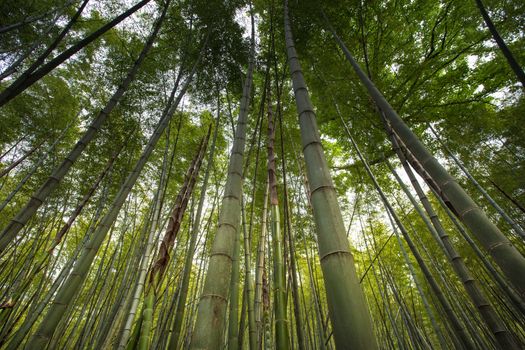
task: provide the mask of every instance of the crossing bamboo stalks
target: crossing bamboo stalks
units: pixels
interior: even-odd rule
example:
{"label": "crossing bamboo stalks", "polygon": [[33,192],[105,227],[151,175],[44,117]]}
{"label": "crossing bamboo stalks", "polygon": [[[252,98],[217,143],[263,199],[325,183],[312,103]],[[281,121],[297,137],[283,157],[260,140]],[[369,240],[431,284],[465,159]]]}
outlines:
{"label": "crossing bamboo stalks", "polygon": [[286,288],[285,269],[283,260],[284,254],[282,246],[284,242],[281,232],[280,213],[278,195],[274,146],[275,136],[275,126],[272,108],[271,89],[269,84],[267,94],[268,108],[267,112],[268,118],[268,139],[267,143],[268,159],[269,202],[270,202],[272,247],[273,263],[273,288],[276,347],[284,350],[290,348],[290,344],[288,322],[286,311]]}
{"label": "crossing bamboo stalks", "polygon": [[[440,224],[433,224],[432,228],[436,238],[441,240],[442,246],[457,275],[458,275],[473,303],[477,308],[487,325],[503,348],[516,348],[512,337],[502,321],[495,311],[493,306],[488,300],[479,286],[477,281],[472,277],[462,258],[455,249],[452,243]],[[407,195],[411,194],[401,180],[398,175],[387,161],[388,166]],[[433,223],[437,221],[437,215],[432,211],[430,212],[426,211]],[[408,175],[415,188],[417,187],[412,181],[416,181],[412,174]],[[423,202],[420,191],[417,188],[416,191],[421,201]]]}
{"label": "crossing bamboo stalks", "polygon": [[184,182],[177,196],[174,207],[169,218],[166,230],[161,242],[157,256],[149,272],[145,293],[140,336],[138,348],[144,350],[150,348],[150,340],[154,309],[163,280],[170,260],[170,252],[178,235],[185,212],[190,198],[193,191],[207,146],[211,131],[211,125],[209,126],[207,136],[201,140],[199,146],[190,166],[187,171]]}
{"label": "crossing bamboo stalks", "polygon": [[[156,23],[140,54],[128,72],[125,78],[105,106],[91,123],[81,138],[62,162],[52,173],[46,181],[32,196],[28,203],[18,213],[1,233],[0,246],[0,252],[4,251],[9,244],[17,235],[29,220],[33,217],[40,206],[45,202],[48,197],[56,188],[87,146],[94,138],[112,111],[120,101],[134,79],[141,65],[152,46],[161,27],[169,5],[168,1]],[[142,0],[141,6],[145,5],[149,0]]]}
{"label": "crossing bamboo stalks", "polygon": [[[33,62],[29,68],[25,70],[23,74],[28,75],[40,66],[54,49],[62,42],[63,38],[67,35],[71,28],[78,20],[82,12],[86,6],[89,0],[83,0],[80,6],[75,13],[64,27],[60,33],[46,49],[46,50],[39,55],[37,59]],[[0,74],[0,80],[5,78],[16,72],[23,62],[34,52],[37,47],[36,44],[31,47],[7,68]],[[2,32],[5,27],[0,29],[0,33]],[[23,23],[22,21],[17,24]]]}
{"label": "crossing bamboo stalks", "polygon": [[452,326],[456,334],[459,338],[463,347],[467,349],[473,348],[472,342],[466,333],[464,327],[455,314],[449,302],[445,297],[440,287],[435,280],[408,233],[405,227],[402,223],[388,200],[382,190],[360,150],[353,138],[348,127],[341,116],[339,116],[352,145],[357,153],[376,189],[385,207],[393,218],[409,247],[424,275],[444,310],[448,320]]}
{"label": "crossing bamboo stalks", "polygon": [[523,239],[525,239],[525,232],[519,226],[498,204],[479,183],[466,168],[462,163],[453,153],[439,136],[434,128],[429,124],[430,129],[438,141],[445,150],[450,156],[454,162],[462,171],[472,183],[487,200],[490,204],[513,229],[516,234]]}
{"label": "crossing bamboo stalks", "polygon": [[71,274],[58,291],[52,304],[39,327],[26,346],[27,349],[35,349],[44,347],[53,335],[57,325],[83,283],[88,273],[94,258],[107,233],[119,214],[118,213],[139,176],[160,137],[174,113],[184,95],[197,66],[195,63],[192,70],[189,74],[177,97],[171,104],[167,105],[157,126],[141,156],[121,187],[112,204],[108,212],[100,222],[98,226],[77,262]]}
{"label": "crossing bamboo stalks", "polygon": [[65,136],[68,131],[73,125],[73,122],[77,119],[75,118],[71,120],[58,136],[54,142],[46,149],[40,157],[38,161],[34,165],[18,184],[8,195],[0,204],[0,212],[5,208],[14,197],[23,187],[27,183],[31,177],[38,169],[55,149]]}
{"label": "crossing bamboo stalks", "polygon": [[263,277],[265,265],[266,233],[267,235],[267,222],[268,194],[269,190],[268,177],[266,177],[266,181],[264,193],[263,205],[261,221],[261,225],[258,242],[257,249],[255,287],[254,305],[255,319],[257,334],[257,344],[259,344],[258,350],[262,348],[260,346],[263,342],[263,335],[264,331],[263,318]]}
{"label": "crossing bamboo stalks", "polygon": [[480,260],[485,268],[499,285],[501,289],[505,291],[507,295],[517,308],[525,315],[525,302],[520,297],[501,275],[501,274],[483,253],[461,224],[457,220],[455,215],[450,210],[441,197],[437,193],[433,192],[436,198],[456,229],[469,245]]}
{"label": "crossing bamboo stalks", "polygon": [[113,153],[111,157],[103,170],[95,180],[89,189],[79,203],[73,212],[70,216],[68,220],[57,233],[51,245],[47,252],[51,253],[55,247],[59,244],[70,229],[76,219],[80,214],[93,195],[108,172],[109,172],[118,156],[122,148]]}
{"label": "crossing bamboo stalks", "polygon": [[[136,316],[139,303],[144,288],[154,242],[154,236],[156,235],[161,212],[162,203],[164,198],[165,184],[167,184],[168,177],[170,171],[167,167],[169,143],[169,130],[167,130],[166,142],[160,178],[156,192],[155,197],[152,202],[151,209],[152,213],[150,222],[145,223],[145,228],[148,232],[146,236],[146,242],[138,270],[139,274],[136,282],[134,291],[132,291],[132,298],[124,316],[124,327],[121,334],[118,346],[119,349],[124,349],[128,342],[132,328],[132,324]],[[182,114],[179,118],[177,133],[174,143],[172,156],[174,156],[178,141],[182,120]],[[149,230],[146,229],[149,224]]]}
{"label": "crossing bamboo stalks", "polygon": [[[179,339],[181,334],[182,323],[186,309],[186,303],[189,287],[190,277],[192,268],[192,264],[195,252],[199,230],[200,220],[202,214],[210,172],[214,162],[215,147],[219,128],[220,126],[220,104],[218,104],[217,111],[217,117],[213,136],[207,161],[207,164],[200,192],[200,197],[192,230],[190,234],[190,241],[187,255],[186,255],[182,280],[177,302],[173,324],[172,333],[169,344],[169,349],[176,349],[179,343]],[[220,100],[218,96],[218,101]]]}
{"label": "crossing bamboo stalks", "polygon": [[87,4],[89,0],[83,0],[80,6],[62,30],[49,46],[38,57],[23,73],[17,80],[21,82],[25,79],[28,79],[30,74],[32,73],[45,62],[46,58],[53,52],[68,33],[73,25],[76,23]]}
{"label": "crossing bamboo stalks", "polygon": [[[441,242],[446,254],[456,273],[463,284],[467,293],[478,310],[487,325],[492,332],[502,348],[518,348],[509,332],[500,318],[495,311],[492,305],[488,300],[465,264],[462,257],[458,253],[442,225],[440,220],[414,175],[405,158],[386,120],[383,119],[385,128],[388,133],[394,149],[400,159],[404,169],[410,180],[437,234]],[[402,181],[397,176],[394,170],[387,161],[391,171],[398,179],[401,185]]]}
{"label": "crossing bamboo stalks", "polygon": [[492,222],[441,164],[434,158],[415,134],[409,128],[397,114],[380,92],[362,70],[328,21],[327,21],[329,29],[332,33],[336,41],[378,107],[384,114],[393,129],[408,149],[437,184],[439,193],[450,202],[458,216],[473,233],[483,246],[492,256],[503,272],[516,288],[521,297],[525,299],[525,280],[522,275],[525,270],[525,258],[520,253]]}
{"label": "crossing bamboo stalks", "polygon": [[507,62],[511,68],[524,89],[525,89],[525,73],[508,47],[496,28],[485,7],[481,0],[475,0],[477,6],[482,16],[484,21],[490,32],[507,61]]}
{"label": "crossing bamboo stalks", "polygon": [[151,0],[143,0],[138,3],[129,9],[72,46],[67,49],[47,63],[43,65],[38,69],[28,74],[23,74],[3,91],[0,94],[0,107],[4,105],[17,96],[32,85],[86,46],[115,26],[147,4]]}
{"label": "crossing bamboo stalks", "polygon": [[16,167],[37,150],[38,150],[41,145],[45,142],[45,138],[44,138],[34,146],[27,152],[22,156],[12,163],[5,168],[0,171],[0,178],[6,175],[13,169]]}

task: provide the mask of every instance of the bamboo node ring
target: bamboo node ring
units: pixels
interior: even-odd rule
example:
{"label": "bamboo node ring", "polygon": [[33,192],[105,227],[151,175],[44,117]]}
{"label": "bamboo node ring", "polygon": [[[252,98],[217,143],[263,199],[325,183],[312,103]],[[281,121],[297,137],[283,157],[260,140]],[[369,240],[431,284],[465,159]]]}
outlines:
{"label": "bamboo node ring", "polygon": [[349,251],[345,250],[335,250],[327,253],[322,256],[321,255],[320,261],[322,261],[327,257],[331,255],[340,253],[345,254],[351,255],[351,253]]}
{"label": "bamboo node ring", "polygon": [[505,245],[511,245],[510,242],[506,241],[502,241],[504,242],[497,242],[492,244],[488,247],[488,251],[490,252],[499,247]]}
{"label": "bamboo node ring", "polygon": [[215,298],[220,299],[226,302],[227,302],[227,299],[224,297],[220,295],[216,294],[203,294],[202,296],[201,294],[201,299],[203,299],[207,297],[211,298]]}

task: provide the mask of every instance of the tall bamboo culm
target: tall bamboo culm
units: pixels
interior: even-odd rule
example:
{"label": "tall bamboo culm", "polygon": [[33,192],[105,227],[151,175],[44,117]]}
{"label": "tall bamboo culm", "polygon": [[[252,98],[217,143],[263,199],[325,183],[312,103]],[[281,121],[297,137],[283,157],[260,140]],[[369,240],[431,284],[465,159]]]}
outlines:
{"label": "tall bamboo culm", "polygon": [[194,254],[195,252],[200,225],[201,217],[206,197],[206,193],[209,177],[214,161],[215,148],[218,132],[220,125],[220,104],[218,103],[216,124],[207,160],[206,168],[200,192],[200,196],[196,214],[190,235],[190,241],[188,251],[185,260],[183,275],[179,293],[177,297],[177,303],[175,311],[175,317],[173,322],[172,331],[169,343],[169,349],[177,349],[181,332],[186,306],[186,301],[188,292]]}
{"label": "tall bamboo culm", "polygon": [[[391,129],[385,119],[385,127],[389,133],[392,144],[394,149],[401,161],[404,169],[410,180],[431,222],[434,229],[434,235],[450,262],[455,272],[463,284],[467,293],[488,327],[502,347],[506,349],[517,349],[517,345],[514,342],[511,335],[494,309],[491,302],[486,298],[477,281],[471,275],[470,271],[465,264],[462,257],[456,250],[448,235],[442,225],[440,220],[423,190],[417,181],[403,154]],[[387,160],[388,166],[402,187],[403,183]],[[410,191],[405,191],[407,196],[411,196]]]}
{"label": "tall bamboo culm", "polygon": [[454,154],[448,147],[438,134],[434,128],[430,125],[428,126],[440,144],[453,160],[456,165],[460,168],[465,175],[470,181],[479,191],[486,199],[491,205],[511,227],[514,231],[521,239],[525,240],[525,233],[517,223],[506,213],[504,209],[500,207],[497,203],[467,169],[463,164]]}
{"label": "tall bamboo culm", "polygon": [[350,249],[337,197],[322,147],[316,121],[314,110],[312,106],[294,45],[288,11],[288,2],[285,0],[284,13],[284,27],[288,61],[295,97],[301,132],[302,147],[306,164],[310,195],[317,231],[320,258],[329,310],[336,347],[340,348],[373,349],[377,348],[368,307],[356,273],[353,256]]}
{"label": "tall bamboo culm", "polygon": [[165,271],[169,265],[170,257],[170,253],[177,238],[188,203],[193,191],[207,146],[211,130],[210,125],[207,136],[201,139],[198,149],[186,173],[184,182],[182,185],[176,198],[175,204],[168,221],[168,224],[158,250],[157,255],[150,269],[145,288],[145,294],[143,304],[142,324],[141,329],[138,348],[141,350],[149,349],[150,345],[154,310],[165,275]]}
{"label": "tall bamboo culm", "polygon": [[242,181],[247,118],[252,85],[253,70],[255,64],[254,59],[255,47],[254,20],[252,16],[252,27],[250,61],[246,77],[240,106],[240,110],[228,167],[228,173],[220,212],[219,225],[213,242],[203,289],[198,307],[196,321],[190,344],[190,349],[218,349],[222,346],[226,315],[226,310],[228,302],[234,245],[239,236],[239,227],[241,211]]}
{"label": "tall bamboo culm", "polygon": [[270,203],[272,248],[273,267],[273,271],[272,275],[273,279],[274,315],[275,333],[276,348],[285,350],[290,348],[289,330],[287,317],[286,306],[287,297],[284,258],[283,245],[284,241],[281,231],[280,214],[277,187],[276,169],[274,148],[275,134],[275,125],[273,115],[271,99],[271,84],[268,84],[268,90],[267,94],[268,104],[268,142],[267,146],[268,152],[268,174]]}

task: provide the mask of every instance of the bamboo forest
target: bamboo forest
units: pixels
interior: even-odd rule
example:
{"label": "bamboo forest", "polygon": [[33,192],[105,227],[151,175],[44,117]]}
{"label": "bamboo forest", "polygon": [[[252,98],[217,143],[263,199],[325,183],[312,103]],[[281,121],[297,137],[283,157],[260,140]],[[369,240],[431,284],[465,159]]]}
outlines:
{"label": "bamboo forest", "polygon": [[507,0],[1,0],[0,5],[0,349],[115,349],[301,350],[450,349],[525,349],[525,1]]}

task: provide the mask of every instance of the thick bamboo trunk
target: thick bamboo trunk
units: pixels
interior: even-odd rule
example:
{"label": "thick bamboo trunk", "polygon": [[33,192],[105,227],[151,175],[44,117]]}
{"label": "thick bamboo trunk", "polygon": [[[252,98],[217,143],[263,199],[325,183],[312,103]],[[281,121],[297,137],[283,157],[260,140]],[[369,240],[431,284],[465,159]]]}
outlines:
{"label": "thick bamboo trunk", "polygon": [[373,334],[371,320],[367,304],[356,273],[353,258],[346,235],[343,221],[336,194],[325,158],[320,139],[313,106],[312,106],[294,45],[288,13],[287,3],[285,0],[284,26],[288,60],[299,118],[303,151],[306,164],[312,206],[316,223],[320,258],[326,290],[330,317],[332,322],[336,346],[342,348],[354,347],[361,349],[377,349],[377,344]]}
{"label": "thick bamboo trunk", "polygon": [[229,162],[227,179],[220,211],[219,224],[212,247],[203,289],[197,312],[197,317],[190,344],[190,349],[218,349],[222,345],[228,299],[230,292],[230,282],[232,270],[235,240],[239,238],[240,209],[242,192],[242,176],[248,111],[252,85],[253,72],[255,63],[255,43],[253,17],[252,18],[252,42],[249,69],[246,76],[234,140]]}

